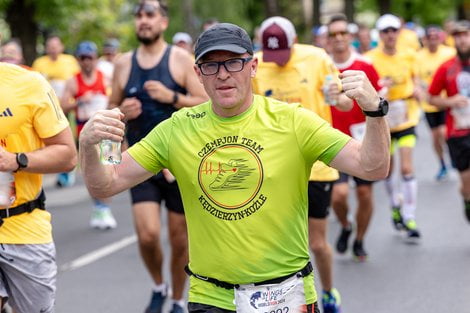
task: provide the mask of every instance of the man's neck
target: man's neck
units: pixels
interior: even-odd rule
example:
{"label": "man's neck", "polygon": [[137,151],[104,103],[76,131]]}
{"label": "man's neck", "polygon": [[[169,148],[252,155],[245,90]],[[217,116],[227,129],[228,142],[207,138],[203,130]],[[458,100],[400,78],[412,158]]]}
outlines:
{"label": "man's neck", "polygon": [[437,44],[436,46],[429,46],[428,50],[432,53],[436,53],[438,49],[438,48]]}
{"label": "man's neck", "polygon": [[147,45],[141,44],[137,51],[137,59],[139,64],[142,68],[147,69],[154,67],[161,59],[164,51],[167,45],[167,43],[161,38],[154,43]]}
{"label": "man's neck", "polygon": [[163,51],[167,44],[163,39],[161,36],[158,40],[153,43],[148,45],[140,44],[139,49],[138,49],[140,54],[144,57],[153,56],[159,55],[161,51]]}
{"label": "man's neck", "polygon": [[348,61],[351,56],[351,49],[349,48],[345,50],[340,52],[333,52],[332,54],[334,62],[338,64],[344,63]]}
{"label": "man's neck", "polygon": [[87,72],[81,71],[81,74],[84,81],[88,84],[89,84],[95,81],[97,76],[96,73],[97,73],[96,69],[88,73]]}
{"label": "man's neck", "polygon": [[396,54],[396,47],[386,47],[384,46],[382,50],[385,54],[392,56]]}

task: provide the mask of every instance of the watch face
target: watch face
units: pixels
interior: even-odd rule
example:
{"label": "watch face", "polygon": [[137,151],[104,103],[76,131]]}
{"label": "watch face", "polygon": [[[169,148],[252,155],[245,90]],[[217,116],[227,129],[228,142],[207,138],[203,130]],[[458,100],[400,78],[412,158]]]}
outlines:
{"label": "watch face", "polygon": [[386,115],[387,114],[389,109],[389,105],[387,100],[383,99],[381,102],[382,110],[384,115]]}
{"label": "watch face", "polygon": [[17,157],[18,164],[19,164],[21,168],[23,168],[27,167],[28,163],[28,159],[26,155],[23,153],[19,153]]}

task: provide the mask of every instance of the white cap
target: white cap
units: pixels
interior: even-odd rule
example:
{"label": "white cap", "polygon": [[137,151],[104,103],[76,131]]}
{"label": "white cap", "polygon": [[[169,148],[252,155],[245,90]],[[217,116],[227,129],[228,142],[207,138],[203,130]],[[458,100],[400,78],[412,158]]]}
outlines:
{"label": "white cap", "polygon": [[400,20],[397,16],[390,14],[384,14],[386,15],[382,15],[377,21],[376,24],[376,28],[380,31],[390,28],[400,29],[401,25],[401,21]]}
{"label": "white cap", "polygon": [[187,33],[183,32],[178,32],[173,36],[172,40],[173,44],[175,44],[179,42],[184,42],[188,44],[192,44],[192,40],[191,36]]}

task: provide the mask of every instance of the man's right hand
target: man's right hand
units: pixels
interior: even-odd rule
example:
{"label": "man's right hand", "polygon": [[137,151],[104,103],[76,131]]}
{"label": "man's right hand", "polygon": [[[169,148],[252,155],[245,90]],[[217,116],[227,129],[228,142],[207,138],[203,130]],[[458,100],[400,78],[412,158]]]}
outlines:
{"label": "man's right hand", "polygon": [[126,120],[131,120],[137,118],[142,112],[142,103],[137,98],[133,97],[131,98],[125,98],[119,107],[119,108],[124,115]]}
{"label": "man's right hand", "polygon": [[124,114],[117,108],[110,110],[99,110],[88,120],[81,131],[79,140],[81,145],[93,145],[98,144],[101,140],[106,139],[118,142],[123,141],[125,132],[125,125],[122,121]]}

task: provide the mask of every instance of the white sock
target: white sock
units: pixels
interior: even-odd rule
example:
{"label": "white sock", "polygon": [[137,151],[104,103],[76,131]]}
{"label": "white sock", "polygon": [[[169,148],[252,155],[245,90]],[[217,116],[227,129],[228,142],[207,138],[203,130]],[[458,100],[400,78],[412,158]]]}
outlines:
{"label": "white sock", "polygon": [[390,202],[391,207],[399,207],[400,205],[400,194],[399,189],[397,186],[397,180],[395,179],[393,174],[391,174],[385,181],[386,190],[388,194]]}
{"label": "white sock", "polygon": [[154,284],[153,289],[154,292],[158,293],[162,293],[163,296],[166,296],[167,292],[167,287],[165,283],[161,283],[163,284]]}
{"label": "white sock", "polygon": [[403,218],[405,222],[411,219],[415,219],[415,213],[417,205],[417,180],[412,176],[403,177],[402,185],[403,199],[403,203],[401,213]]}
{"label": "white sock", "polygon": [[183,299],[175,300],[177,299],[172,299],[171,305],[176,304],[181,307],[184,308],[186,304],[185,300]]}

